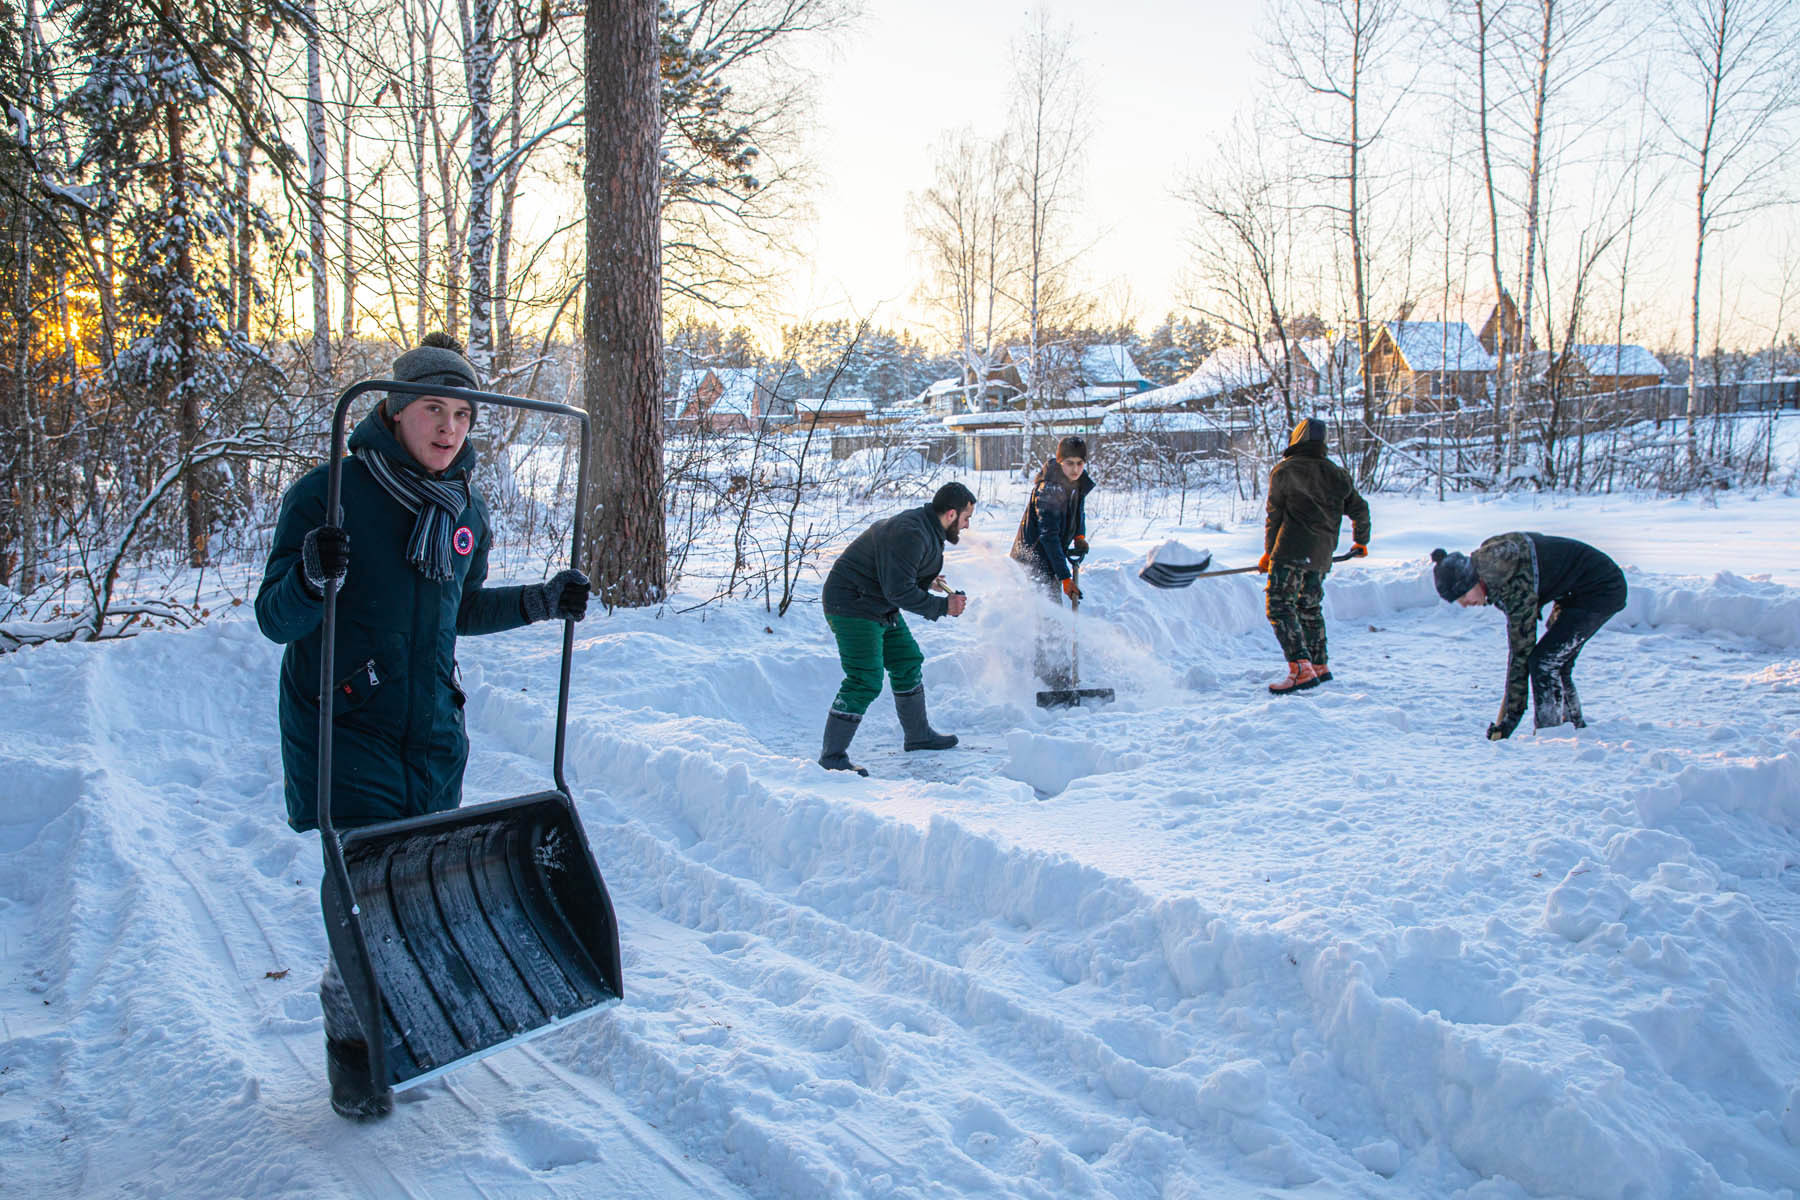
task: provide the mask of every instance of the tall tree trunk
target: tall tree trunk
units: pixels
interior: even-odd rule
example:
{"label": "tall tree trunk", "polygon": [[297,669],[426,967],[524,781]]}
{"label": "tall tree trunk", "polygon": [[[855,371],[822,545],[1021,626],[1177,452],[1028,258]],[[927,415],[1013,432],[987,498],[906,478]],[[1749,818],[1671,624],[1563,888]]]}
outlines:
{"label": "tall tree trunk", "polygon": [[354,202],[351,167],[351,134],[354,100],[354,82],[346,80],[340,128],[340,157],[342,208],[341,231],[341,270],[342,284],[340,333],[347,345],[354,338],[355,310],[356,263],[353,245],[354,231]]}
{"label": "tall tree trunk", "polygon": [[430,301],[430,199],[426,185],[426,165],[428,113],[433,102],[431,59],[432,47],[428,22],[417,31],[421,42],[420,50],[415,53],[411,3],[407,8],[407,44],[409,57],[410,87],[408,101],[411,107],[414,186],[417,206],[415,264],[415,342],[421,342],[426,334]]}
{"label": "tall tree trunk", "polygon": [[460,129],[453,131],[453,137],[446,137],[436,102],[433,47],[437,17],[428,0],[422,0],[425,82],[425,112],[429,119],[441,198],[440,205],[445,235],[444,242],[443,319],[440,328],[454,335],[461,330],[462,272],[462,256],[465,249],[457,216],[459,209],[459,192],[454,157],[455,141],[460,140]]}
{"label": "tall tree trunk", "polygon": [[331,368],[329,296],[326,261],[325,204],[327,157],[325,117],[322,93],[322,58],[316,4],[307,0],[305,15],[307,47],[307,118],[309,179],[307,196],[308,218],[308,241],[312,287],[313,327],[311,341],[312,388],[321,394],[328,388]]}
{"label": "tall tree trunk", "polygon": [[1713,27],[1716,35],[1709,49],[1704,129],[1697,151],[1697,168],[1695,195],[1695,242],[1690,311],[1690,331],[1686,436],[1689,468],[1698,468],[1697,422],[1702,407],[1699,375],[1701,303],[1705,246],[1710,224],[1708,198],[1713,140],[1720,113],[1729,33],[1729,0],[1719,0],[1718,21]]}
{"label": "tall tree trunk", "polygon": [[1363,443],[1358,470],[1359,484],[1365,488],[1372,486],[1379,462],[1380,445],[1375,435],[1378,408],[1369,354],[1371,334],[1362,232],[1361,155],[1361,90],[1365,51],[1365,27],[1361,3],[1356,4],[1349,85],[1348,212],[1363,391]]}
{"label": "tall tree trunk", "polygon": [[[193,216],[191,211],[182,117],[178,106],[171,101],[164,106],[172,216],[170,231],[175,246],[176,290],[180,298],[165,318],[177,321],[174,392],[178,407],[179,452],[185,460],[198,445],[200,429],[195,334],[198,312],[198,294],[192,258]],[[208,563],[209,516],[201,468],[184,465],[182,481],[189,565],[200,568]],[[174,27],[173,0],[162,0],[162,19],[170,29]]]}
{"label": "tall tree trunk", "polygon": [[[233,188],[236,205],[234,239],[230,251],[232,290],[231,306],[232,330],[241,336],[248,337],[249,316],[254,288],[251,259],[252,233],[250,206],[251,156],[253,152],[249,114],[251,110],[250,78],[247,69],[240,71],[236,84],[239,113],[239,136],[236,145]],[[250,46],[251,32],[247,13],[239,22],[239,39],[246,48]]]}
{"label": "tall tree trunk", "polygon": [[1509,390],[1509,354],[1511,349],[1508,323],[1505,318],[1505,288],[1500,257],[1497,191],[1493,166],[1488,79],[1490,29],[1495,18],[1487,6],[1489,0],[1474,0],[1477,24],[1478,112],[1483,178],[1488,215],[1490,266],[1496,306],[1496,367],[1493,402],[1493,437],[1494,477],[1497,482],[1504,473],[1506,416]]}
{"label": "tall tree trunk", "polygon": [[[16,406],[8,418],[16,423],[17,452],[6,496],[0,498],[0,511],[11,507],[11,531],[0,526],[0,581],[24,595],[36,587],[39,570],[38,515],[37,497],[39,473],[37,450],[42,431],[39,424],[30,354],[35,256],[33,203],[7,204],[15,267],[14,290],[9,298],[15,343],[12,367]],[[34,39],[37,27],[35,0],[27,0],[21,49],[19,94],[28,108],[36,110]],[[36,132],[27,121],[18,123],[22,140],[12,196],[30,197],[30,140]]]}
{"label": "tall tree trunk", "polygon": [[587,255],[584,310],[584,404],[599,430],[587,504],[590,530],[585,559],[599,595],[609,607],[658,604],[666,594],[666,556],[662,493],[663,471],[660,213],[660,127],[658,0],[589,0],[585,23]]}
{"label": "tall tree trunk", "polygon": [[493,235],[492,204],[497,184],[491,104],[496,51],[494,40],[494,0],[473,0],[472,9],[465,9],[464,36],[464,67],[470,107],[470,146],[468,164],[470,187],[467,226],[467,246],[469,273],[469,359],[484,380],[491,375],[493,358],[492,281]]}
{"label": "tall tree trunk", "polygon": [[501,370],[510,362],[512,337],[509,299],[510,248],[520,172],[519,153],[521,142],[521,83],[520,53],[516,46],[509,51],[510,101],[505,122],[508,128],[507,166],[502,173],[502,183],[499,228],[495,250],[495,266],[492,305],[496,363]]}
{"label": "tall tree trunk", "polygon": [[[118,352],[119,330],[116,258],[116,243],[113,218],[109,213],[101,217],[100,247],[97,256],[89,250],[90,262],[99,291],[102,333],[100,357],[102,369],[111,370]],[[84,219],[82,223],[84,235],[88,232]],[[84,236],[84,244],[89,240]]]}
{"label": "tall tree trunk", "polygon": [[[1540,205],[1542,170],[1542,154],[1548,93],[1549,64],[1552,57],[1556,0],[1540,0],[1542,19],[1538,49],[1536,80],[1534,86],[1530,161],[1528,169],[1525,256],[1519,313],[1521,361],[1528,361],[1532,337],[1535,271],[1540,234]],[[1516,404],[1510,416],[1515,427],[1519,419]]]}

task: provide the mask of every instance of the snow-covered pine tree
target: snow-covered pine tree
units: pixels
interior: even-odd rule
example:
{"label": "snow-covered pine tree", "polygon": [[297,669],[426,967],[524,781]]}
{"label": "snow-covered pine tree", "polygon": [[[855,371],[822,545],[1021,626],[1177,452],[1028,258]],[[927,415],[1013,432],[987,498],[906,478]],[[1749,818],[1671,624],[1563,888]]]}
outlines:
{"label": "snow-covered pine tree", "polygon": [[[228,149],[247,130],[283,168],[292,163],[265,111],[238,112],[233,95],[262,95],[262,87],[238,88],[250,68],[248,49],[238,37],[248,14],[214,0],[74,0],[61,13],[69,25],[68,53],[85,67],[86,75],[67,98],[64,115],[78,128],[82,147],[75,165],[113,250],[102,286],[116,296],[117,338],[102,387],[132,412],[130,447],[119,477],[147,487],[172,467],[181,470],[182,542],[191,565],[207,563],[215,497],[207,465],[230,453],[222,432],[238,428],[245,383],[263,361],[244,334],[233,330],[231,260],[240,209],[267,238],[274,228],[266,215],[238,192]],[[259,7],[248,20],[264,26],[272,10]],[[113,497],[122,506],[135,499],[123,494]]]}

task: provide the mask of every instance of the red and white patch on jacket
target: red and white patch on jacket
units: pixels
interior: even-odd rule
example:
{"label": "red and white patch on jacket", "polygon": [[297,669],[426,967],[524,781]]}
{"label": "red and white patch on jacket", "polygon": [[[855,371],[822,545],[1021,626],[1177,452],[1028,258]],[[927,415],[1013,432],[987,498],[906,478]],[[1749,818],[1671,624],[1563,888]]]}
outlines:
{"label": "red and white patch on jacket", "polygon": [[472,530],[467,526],[461,526],[454,531],[452,542],[456,553],[463,556],[468,556],[472,552],[474,545],[474,536]]}

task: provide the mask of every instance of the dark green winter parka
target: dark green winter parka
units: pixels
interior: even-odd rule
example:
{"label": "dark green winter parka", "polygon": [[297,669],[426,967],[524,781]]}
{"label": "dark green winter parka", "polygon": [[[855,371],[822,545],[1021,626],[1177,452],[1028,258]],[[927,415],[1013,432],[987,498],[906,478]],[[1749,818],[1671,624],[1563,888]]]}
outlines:
{"label": "dark green winter parka", "polygon": [[[524,625],[519,587],[484,588],[491,537],[486,506],[473,489],[452,536],[453,578],[441,584],[425,577],[407,560],[407,545],[416,517],[383,489],[365,465],[351,457],[342,467],[342,524],[349,536],[350,565],[337,599],[332,790],[333,824],[350,827],[456,808],[468,752],[455,654],[456,635],[498,632]],[[272,549],[255,604],[258,625],[267,638],[285,645],[279,684],[279,709],[288,821],[297,831],[316,828],[318,708],[323,602],[311,592],[301,573],[302,542],[307,532],[326,523],[328,469],[322,465],[299,480],[283,498]],[[353,430],[348,447],[376,451],[412,471],[420,472],[376,408]],[[476,457],[467,443],[442,478],[467,477]]]}

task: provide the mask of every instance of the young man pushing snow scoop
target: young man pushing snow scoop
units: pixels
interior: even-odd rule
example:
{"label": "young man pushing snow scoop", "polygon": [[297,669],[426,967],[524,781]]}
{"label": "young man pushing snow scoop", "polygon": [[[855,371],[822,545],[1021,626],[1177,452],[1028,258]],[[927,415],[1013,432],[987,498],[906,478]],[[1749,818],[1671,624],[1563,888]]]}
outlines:
{"label": "young man pushing snow scoop", "polygon": [[[493,633],[552,618],[582,620],[590,584],[579,571],[564,570],[543,584],[485,587],[491,532],[485,503],[469,482],[476,455],[466,440],[476,412],[466,398],[391,392],[349,437],[339,513],[327,514],[328,465],[304,475],[283,497],[274,541],[254,607],[261,631],[286,647],[279,679],[279,709],[288,822],[300,832],[318,828],[319,706],[325,588],[332,583],[338,598],[332,658],[343,677],[333,688],[331,812],[336,828],[366,826],[458,808],[468,751],[454,655],[457,635]],[[320,981],[332,1106],[345,1118],[368,1119],[387,1115],[393,1103],[385,1081],[373,1079],[366,1036],[333,954]],[[397,382],[479,390],[477,374],[453,338],[434,333],[392,364]]]}
{"label": "young man pushing snow scoop", "polygon": [[954,748],[957,737],[936,732],[929,723],[922,679],[923,655],[900,613],[901,608],[930,620],[961,615],[967,600],[961,592],[933,596],[930,589],[941,582],[945,543],[956,544],[961,531],[969,527],[977,498],[965,485],[954,481],[939,488],[931,503],[877,521],[851,542],[831,568],[823,590],[823,609],[836,641],[845,677],[828,713],[819,762],[825,769],[868,773],[853,764],[846,753],[868,707],[880,693],[884,669],[890,680],[907,751]]}
{"label": "young man pushing snow scoop", "polygon": [[[1491,604],[1507,615],[1508,661],[1505,689],[1498,719],[1487,728],[1489,740],[1504,740],[1511,735],[1523,715],[1529,690],[1534,700],[1534,722],[1537,729],[1572,723],[1577,729],[1585,726],[1571,671],[1582,646],[1613,615],[1625,608],[1628,591],[1623,572],[1609,556],[1582,541],[1537,533],[1511,532],[1489,538],[1471,555],[1432,550],[1434,586],[1442,599],[1468,607]],[[1536,630],[1543,604],[1555,603],[1541,639]]]}
{"label": "young man pushing snow scoop", "polygon": [[1346,515],[1352,519],[1353,556],[1364,556],[1371,532],[1369,507],[1355,487],[1348,472],[1326,456],[1326,424],[1312,417],[1297,422],[1281,460],[1270,474],[1266,503],[1265,548],[1257,569],[1267,573],[1266,614],[1288,662],[1288,675],[1269,686],[1270,693],[1283,694],[1309,689],[1333,678],[1327,664],[1326,630],[1322,614],[1323,581],[1330,570],[1341,521]]}
{"label": "young man pushing snow scoop", "polygon": [[[1059,441],[1055,456],[1042,465],[1023,513],[1009,556],[1024,566],[1029,576],[1058,607],[1066,601],[1072,608],[1079,602],[1078,566],[1088,552],[1085,519],[1085,500],[1096,484],[1087,472],[1087,448],[1084,439],[1068,435]],[[1060,626],[1041,620],[1036,638],[1035,671],[1039,678],[1056,690],[1070,687],[1071,655],[1063,645]]]}

